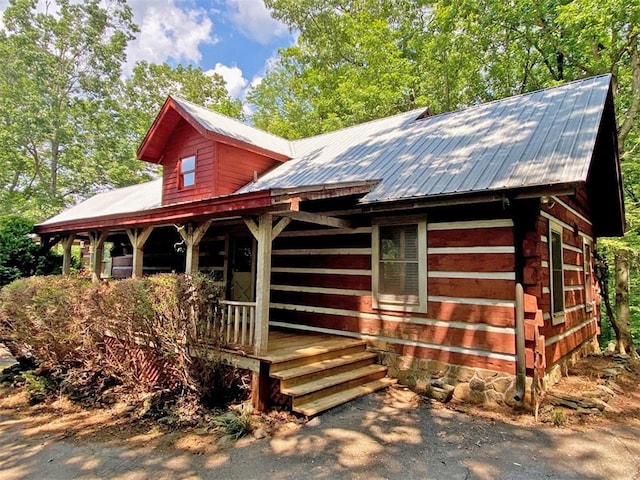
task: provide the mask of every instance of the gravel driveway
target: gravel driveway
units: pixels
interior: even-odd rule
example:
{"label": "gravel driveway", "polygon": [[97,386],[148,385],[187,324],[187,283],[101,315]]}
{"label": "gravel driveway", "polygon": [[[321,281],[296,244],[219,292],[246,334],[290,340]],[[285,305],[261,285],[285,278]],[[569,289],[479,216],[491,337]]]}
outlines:
{"label": "gravel driveway", "polygon": [[0,415],[0,476],[2,480],[25,479],[175,479],[182,478],[207,479],[404,479],[492,479],[640,479],[640,428],[622,425],[586,431],[542,426],[521,427],[471,416],[443,408],[415,407],[390,395],[379,392],[324,414],[301,428],[292,428],[272,437],[257,440],[253,438],[241,440],[235,447],[220,448],[215,453],[199,455],[178,450],[162,450],[111,442],[107,444],[44,436],[26,436],[21,428],[21,421]]}

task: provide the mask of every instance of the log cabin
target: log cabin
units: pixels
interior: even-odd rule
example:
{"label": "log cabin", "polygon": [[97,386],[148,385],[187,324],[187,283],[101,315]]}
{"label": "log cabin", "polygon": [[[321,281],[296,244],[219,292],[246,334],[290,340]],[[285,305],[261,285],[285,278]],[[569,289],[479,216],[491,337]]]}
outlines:
{"label": "log cabin", "polygon": [[[225,353],[227,361],[253,371],[255,404],[282,403],[302,414],[312,415],[398,381],[422,390],[447,387],[455,396],[472,401],[518,403],[534,397],[565,361],[596,348],[599,329],[599,297],[593,266],[597,237],[623,235],[625,224],[611,77],[603,75],[438,115],[418,109],[301,140],[288,141],[173,96],[167,99],[138,149],[138,159],[162,167],[161,179],[96,195],[36,226],[39,234],[60,240],[64,248],[64,271],[68,273],[71,244],[79,238],[91,246],[93,278],[140,276],[162,271],[207,272],[226,290],[224,322],[228,343],[243,354]],[[108,271],[104,271],[105,245],[112,245]]]}

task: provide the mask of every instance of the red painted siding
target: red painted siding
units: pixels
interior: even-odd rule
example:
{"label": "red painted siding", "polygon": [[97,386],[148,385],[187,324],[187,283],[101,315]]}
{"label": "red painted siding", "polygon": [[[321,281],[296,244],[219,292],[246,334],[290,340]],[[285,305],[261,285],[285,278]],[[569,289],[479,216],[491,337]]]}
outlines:
{"label": "red painted siding", "polygon": [[[192,127],[186,121],[182,120],[178,124],[169,138],[161,162],[163,166],[163,194],[162,201],[163,205],[204,199],[219,195],[215,177],[216,163],[216,142],[202,136]],[[196,155],[196,167],[195,184],[190,187],[182,188],[180,184],[180,159],[192,155]]]}
{"label": "red painted siding", "polygon": [[[163,168],[163,194],[162,201],[163,205],[199,200],[233,193],[253,179],[255,172],[259,175],[278,164],[276,160],[204,137],[185,121],[181,120],[176,126],[168,140],[161,161]],[[188,187],[182,187],[180,183],[180,160],[191,155],[196,155],[195,185]]]}
{"label": "red painted siding", "polygon": [[218,194],[223,195],[232,193],[254,179],[254,171],[259,175],[281,163],[273,159],[229,145],[218,143],[218,164],[217,168],[218,182]]}

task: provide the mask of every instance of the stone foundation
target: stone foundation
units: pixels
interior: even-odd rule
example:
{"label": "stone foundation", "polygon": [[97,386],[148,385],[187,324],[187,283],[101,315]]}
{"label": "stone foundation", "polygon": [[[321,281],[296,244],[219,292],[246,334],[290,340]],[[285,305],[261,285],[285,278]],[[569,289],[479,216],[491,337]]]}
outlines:
{"label": "stone foundation", "polygon": [[[378,351],[379,362],[388,367],[388,374],[418,392],[431,396],[432,390],[437,390],[436,398],[440,398],[443,390],[453,389],[453,399],[479,404],[494,403],[515,406],[516,379],[515,375],[478,368],[450,364],[434,360],[413,358],[386,351]],[[580,358],[586,355],[600,352],[596,338],[587,341],[551,367],[543,378],[542,387],[545,391],[567,375],[568,368]],[[532,377],[526,377],[525,403],[531,405],[533,401],[532,396]]]}
{"label": "stone foundation", "polygon": [[[453,388],[453,399],[479,404],[494,403],[512,405],[516,404],[513,398],[515,394],[516,380],[515,375],[478,368],[450,364],[432,360],[401,356],[397,354],[388,352],[379,352],[380,363],[388,367],[388,374],[398,379],[400,383],[408,386],[420,393],[429,394],[433,387],[440,388],[449,385]],[[531,379],[527,377],[527,391],[530,392]]]}

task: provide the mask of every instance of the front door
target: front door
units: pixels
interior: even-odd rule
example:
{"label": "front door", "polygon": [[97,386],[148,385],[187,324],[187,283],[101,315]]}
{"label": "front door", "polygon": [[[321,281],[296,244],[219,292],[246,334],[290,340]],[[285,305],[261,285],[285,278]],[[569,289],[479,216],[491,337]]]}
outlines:
{"label": "front door", "polygon": [[255,298],[255,242],[253,238],[248,236],[232,236],[230,244],[230,279],[231,277],[229,299],[235,301],[253,302]]}

